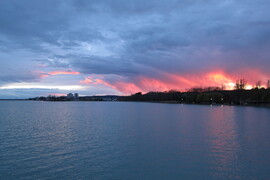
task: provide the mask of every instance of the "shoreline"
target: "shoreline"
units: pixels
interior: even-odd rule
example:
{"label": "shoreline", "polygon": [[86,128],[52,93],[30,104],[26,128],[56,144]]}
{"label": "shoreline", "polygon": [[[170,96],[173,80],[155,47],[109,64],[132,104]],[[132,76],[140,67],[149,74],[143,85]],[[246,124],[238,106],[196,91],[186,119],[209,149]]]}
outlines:
{"label": "shoreline", "polygon": [[259,107],[270,108],[270,104],[260,104],[256,105],[248,104],[241,105],[237,104],[226,104],[228,103],[221,104],[215,103],[215,104],[199,103],[185,103],[177,101],[116,101],[119,102],[135,102],[152,103],[156,103],[171,104],[175,104],[192,105],[202,105],[207,106],[205,105],[210,106],[229,106],[246,107]]}
{"label": "shoreline", "polygon": [[171,104],[175,104],[192,105],[199,105],[216,106],[230,106],[247,107],[257,107],[270,108],[270,104],[241,104],[243,105],[238,104],[234,104],[222,103],[224,104],[215,103],[211,104],[207,103],[187,103],[179,101],[92,101],[56,101],[49,100],[45,101],[39,100],[19,99],[0,99],[0,101],[34,101],[51,102],[126,102],[143,103],[150,103]]}

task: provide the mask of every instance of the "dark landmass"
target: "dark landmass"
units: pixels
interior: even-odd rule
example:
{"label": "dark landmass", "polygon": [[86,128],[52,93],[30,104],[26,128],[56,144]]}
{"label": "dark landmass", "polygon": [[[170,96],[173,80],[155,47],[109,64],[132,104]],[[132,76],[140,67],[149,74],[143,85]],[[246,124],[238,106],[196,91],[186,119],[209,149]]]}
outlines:
{"label": "dark landmass", "polygon": [[42,96],[41,97],[29,98],[29,100],[46,101],[117,101],[121,96],[113,95],[95,96],[85,96],[79,97],[78,95],[76,96],[69,95],[72,93],[70,93],[66,96],[53,96],[51,95],[46,97]]}
{"label": "dark landmass", "polygon": [[159,102],[176,103],[199,104],[220,104],[235,105],[270,106],[270,89],[262,89],[240,90],[212,90],[208,91],[207,89],[193,89],[192,91],[186,92],[171,91],[163,92],[151,92],[144,94],[140,92],[132,95],[118,98],[118,101],[132,101],[153,102]]}
{"label": "dark landmass", "polygon": [[270,80],[267,81],[266,88],[262,86],[261,81],[257,82],[253,89],[249,90],[245,89],[247,82],[245,79],[238,79],[235,84],[235,90],[224,90],[224,87],[204,87],[206,88],[198,87],[194,87],[186,92],[182,92],[174,90],[167,91],[163,92],[150,92],[143,94],[140,92],[133,94],[129,96],[117,96],[113,95],[99,96],[89,96],[79,97],[78,93],[70,93],[65,96],[61,96],[59,97],[50,95],[46,97],[41,97],[31,98],[28,100],[54,101],[122,101],[145,102],[152,102],[175,103],[200,104],[215,104],[238,105],[261,106],[266,106],[270,107]]}
{"label": "dark landmass", "polygon": [[31,98],[28,100],[49,101],[121,101],[144,102],[152,102],[175,103],[198,104],[215,104],[238,105],[266,106],[270,106],[270,89],[265,89],[263,88],[259,89],[257,88],[249,90],[239,89],[241,90],[222,90],[219,88],[193,88],[186,92],[181,92],[173,90],[169,91],[161,92],[149,92],[144,94],[140,92],[127,96],[105,95],[107,96],[85,96],[81,97],[77,96],[61,96],[59,97],[55,96],[41,97]]}

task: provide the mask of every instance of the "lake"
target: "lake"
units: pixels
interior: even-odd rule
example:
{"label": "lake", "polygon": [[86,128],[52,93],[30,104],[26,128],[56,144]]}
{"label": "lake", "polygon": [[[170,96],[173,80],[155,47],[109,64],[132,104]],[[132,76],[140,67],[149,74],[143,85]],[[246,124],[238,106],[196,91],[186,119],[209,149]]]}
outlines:
{"label": "lake", "polygon": [[270,179],[270,109],[264,108],[227,106],[187,105],[178,104],[115,102],[57,102],[13,101],[0,101],[0,179],[83,179],[106,180],[111,179],[120,180],[195,179]]}

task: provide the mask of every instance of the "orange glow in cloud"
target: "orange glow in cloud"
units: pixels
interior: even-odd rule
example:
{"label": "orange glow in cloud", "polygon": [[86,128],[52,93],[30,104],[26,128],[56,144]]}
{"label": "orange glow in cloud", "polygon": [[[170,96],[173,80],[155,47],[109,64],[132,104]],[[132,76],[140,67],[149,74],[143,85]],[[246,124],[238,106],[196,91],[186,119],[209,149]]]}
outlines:
{"label": "orange glow in cloud", "polygon": [[38,76],[41,78],[44,78],[49,76],[52,75],[77,75],[82,74],[80,72],[72,71],[60,71],[46,72],[42,72],[38,71],[37,73],[42,74]]}
{"label": "orange glow in cloud", "polygon": [[[137,92],[141,92],[145,93],[151,91],[166,91],[174,89],[174,90],[185,91],[195,86],[200,87],[222,87],[228,90],[234,90],[236,80],[241,78],[245,78],[248,82],[246,89],[251,89],[253,84],[259,80],[266,81],[268,76],[264,74],[259,71],[253,70],[243,70],[239,73],[240,75],[229,74],[221,70],[217,70],[211,72],[199,74],[185,74],[181,75],[177,74],[163,73],[161,78],[157,79],[157,78],[144,77],[144,76],[137,77],[129,81],[125,79],[125,81],[117,79],[114,81],[107,81],[105,77],[98,78],[94,78],[88,77],[84,80],[79,82],[82,84],[94,85],[97,84],[102,84],[117,90],[125,94],[132,94]],[[245,74],[245,72],[252,75],[252,77],[258,77],[258,79],[254,78],[253,79],[249,79],[240,74]]]}
{"label": "orange glow in cloud", "polygon": [[206,85],[208,83],[213,85],[214,86],[225,86],[225,89],[232,90],[234,88],[235,84],[235,82],[234,77],[232,77],[228,75],[223,72],[212,72],[214,73],[209,73],[206,75],[206,79],[204,83]]}
{"label": "orange glow in cloud", "polygon": [[221,83],[219,82],[226,83],[232,82],[232,79],[226,75],[222,73],[210,73],[207,75],[208,77],[211,81]]}
{"label": "orange glow in cloud", "polygon": [[81,81],[80,80],[80,84],[92,85],[96,85],[101,84],[107,86],[108,86],[115,89],[115,86],[112,85],[108,83],[101,79],[89,77],[86,77],[85,80]]}
{"label": "orange glow in cloud", "polygon": [[115,89],[119,90],[121,92],[126,94],[130,94],[138,92],[146,92],[141,88],[136,85],[137,84],[126,82],[118,82],[116,83],[112,84],[114,85],[109,85]]}
{"label": "orange glow in cloud", "polygon": [[109,83],[105,81],[102,79],[90,77],[86,77],[85,80],[81,81],[80,80],[80,84],[93,85],[98,85],[98,84],[107,86],[112,88],[124,93],[131,93],[141,91],[141,89],[133,83],[125,82],[118,81],[118,82],[113,83]]}

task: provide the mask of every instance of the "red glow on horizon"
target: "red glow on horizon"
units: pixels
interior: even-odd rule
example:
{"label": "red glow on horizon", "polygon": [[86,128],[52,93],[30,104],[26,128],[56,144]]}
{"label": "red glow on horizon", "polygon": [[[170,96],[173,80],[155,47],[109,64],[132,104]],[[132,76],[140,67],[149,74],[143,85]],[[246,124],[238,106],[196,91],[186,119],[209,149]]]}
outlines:
{"label": "red glow on horizon", "polygon": [[[261,80],[266,82],[268,75],[263,73],[258,70],[247,69],[236,72],[239,74],[229,74],[224,71],[220,70],[216,70],[211,72],[198,74],[185,74],[181,75],[177,74],[163,73],[161,78],[156,78],[140,76],[128,81],[129,80],[120,80],[116,78],[114,81],[108,80],[102,76],[98,78],[88,77],[84,80],[79,82],[81,84],[92,85],[101,84],[110,87],[119,91],[125,94],[132,94],[137,92],[141,92],[145,93],[151,91],[165,91],[172,90],[186,91],[193,87],[222,87],[228,90],[233,90],[235,86],[236,81],[241,78],[245,78],[248,82],[245,89],[251,89],[256,82],[256,81]],[[250,75],[253,78],[249,78]],[[247,76],[242,76],[244,74]]]}

